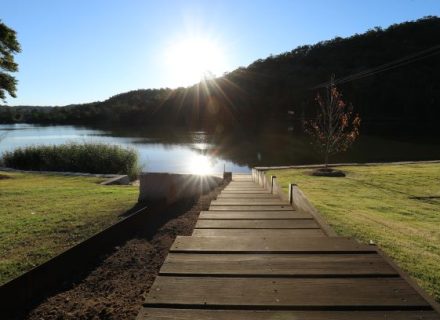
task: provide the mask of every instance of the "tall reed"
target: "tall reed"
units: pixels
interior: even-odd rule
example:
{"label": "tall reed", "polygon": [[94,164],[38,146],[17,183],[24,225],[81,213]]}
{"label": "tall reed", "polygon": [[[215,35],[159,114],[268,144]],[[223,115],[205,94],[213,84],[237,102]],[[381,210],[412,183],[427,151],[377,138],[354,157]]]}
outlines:
{"label": "tall reed", "polygon": [[19,148],[9,152],[5,152],[2,156],[2,162],[4,166],[12,168],[26,170],[49,171],[76,172],[81,172],[101,174],[127,174],[132,179],[136,178],[140,170],[137,151],[130,148],[125,148],[118,145],[112,145],[100,143],[67,143],[69,144],[58,145],[28,146],[30,147]]}

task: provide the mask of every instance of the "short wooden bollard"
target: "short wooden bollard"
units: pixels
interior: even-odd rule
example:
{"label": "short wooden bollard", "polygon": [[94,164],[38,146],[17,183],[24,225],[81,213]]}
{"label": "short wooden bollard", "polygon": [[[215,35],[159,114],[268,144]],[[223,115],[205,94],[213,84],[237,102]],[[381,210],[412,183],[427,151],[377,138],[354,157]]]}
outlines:
{"label": "short wooden bollard", "polygon": [[223,180],[227,182],[228,182],[232,181],[232,172],[224,172],[223,175]]}
{"label": "short wooden bollard", "polygon": [[271,193],[273,193],[274,189],[274,179],[276,179],[276,176],[271,176]]}
{"label": "short wooden bollard", "polygon": [[297,185],[293,183],[289,183],[289,190],[288,195],[289,203],[292,204],[293,204],[293,187],[296,186],[297,186]]}

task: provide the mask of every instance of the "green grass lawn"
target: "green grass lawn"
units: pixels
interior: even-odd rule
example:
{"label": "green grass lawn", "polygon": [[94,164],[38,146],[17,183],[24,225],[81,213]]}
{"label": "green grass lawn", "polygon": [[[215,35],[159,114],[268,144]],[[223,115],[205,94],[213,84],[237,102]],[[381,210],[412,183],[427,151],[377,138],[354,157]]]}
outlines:
{"label": "green grass lawn", "polygon": [[12,173],[0,172],[0,176],[9,176],[0,180],[0,285],[41,263],[108,226],[120,219],[118,215],[129,209],[137,202],[138,188],[130,186],[103,186],[98,184],[105,179],[89,177],[71,177],[51,175]]}
{"label": "green grass lawn", "polygon": [[283,188],[287,191],[289,181],[296,183],[339,235],[353,237],[363,242],[374,241],[386,252],[426,290],[440,302],[440,164],[409,164],[407,165],[351,166],[338,168],[346,172],[347,176],[343,178],[316,177],[310,175],[311,169],[300,169],[278,170],[268,171],[268,175],[276,175]]}

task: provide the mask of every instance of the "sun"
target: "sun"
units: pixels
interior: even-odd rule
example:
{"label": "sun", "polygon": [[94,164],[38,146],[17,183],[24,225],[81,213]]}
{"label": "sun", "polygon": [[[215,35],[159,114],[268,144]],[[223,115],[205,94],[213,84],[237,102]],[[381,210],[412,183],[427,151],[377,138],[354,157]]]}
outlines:
{"label": "sun", "polygon": [[214,172],[214,165],[213,160],[208,157],[204,155],[194,155],[186,162],[187,164],[187,169],[188,173],[200,175],[204,175],[211,174]]}
{"label": "sun", "polygon": [[214,40],[207,37],[193,36],[183,38],[175,41],[168,46],[165,57],[171,78],[170,81],[177,86],[187,86],[199,82],[206,74],[221,75],[226,69],[226,62],[225,55],[221,46]]}

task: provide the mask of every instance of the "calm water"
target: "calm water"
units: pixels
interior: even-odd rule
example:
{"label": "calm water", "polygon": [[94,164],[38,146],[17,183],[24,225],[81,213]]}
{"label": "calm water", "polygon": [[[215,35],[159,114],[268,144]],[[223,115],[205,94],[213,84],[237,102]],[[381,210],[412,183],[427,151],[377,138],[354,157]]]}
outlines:
{"label": "calm water", "polygon": [[249,172],[249,167],[245,165],[240,165],[221,157],[208,155],[207,151],[213,148],[209,143],[209,136],[202,132],[193,132],[179,133],[179,135],[186,134],[179,139],[170,139],[169,133],[165,138],[156,132],[140,134],[136,131],[128,132],[124,131],[119,137],[117,133],[104,130],[100,130],[77,126],[41,126],[26,124],[15,124],[13,125],[0,125],[0,134],[3,138],[0,144],[0,153],[22,147],[33,145],[53,145],[74,142],[101,142],[135,148],[139,153],[143,171],[160,172],[199,173],[222,173],[225,165],[227,171],[240,172]]}
{"label": "calm water", "polygon": [[[0,125],[0,152],[9,151],[19,147],[44,144],[62,144],[68,142],[102,142],[132,147],[138,150],[144,171],[159,172],[200,173],[221,173],[225,167],[227,171],[238,172],[249,172],[252,166],[302,164],[319,163],[320,159],[307,138],[291,132],[287,128],[266,129],[261,132],[243,133],[231,135],[213,136],[203,132],[191,132],[169,128],[121,128],[109,130],[88,128],[77,126],[41,126],[25,124]],[[440,144],[437,139],[428,140],[420,138],[416,139],[388,138],[362,135],[350,151],[344,154],[333,158],[333,162],[372,162],[414,160],[427,160],[440,159]]]}

